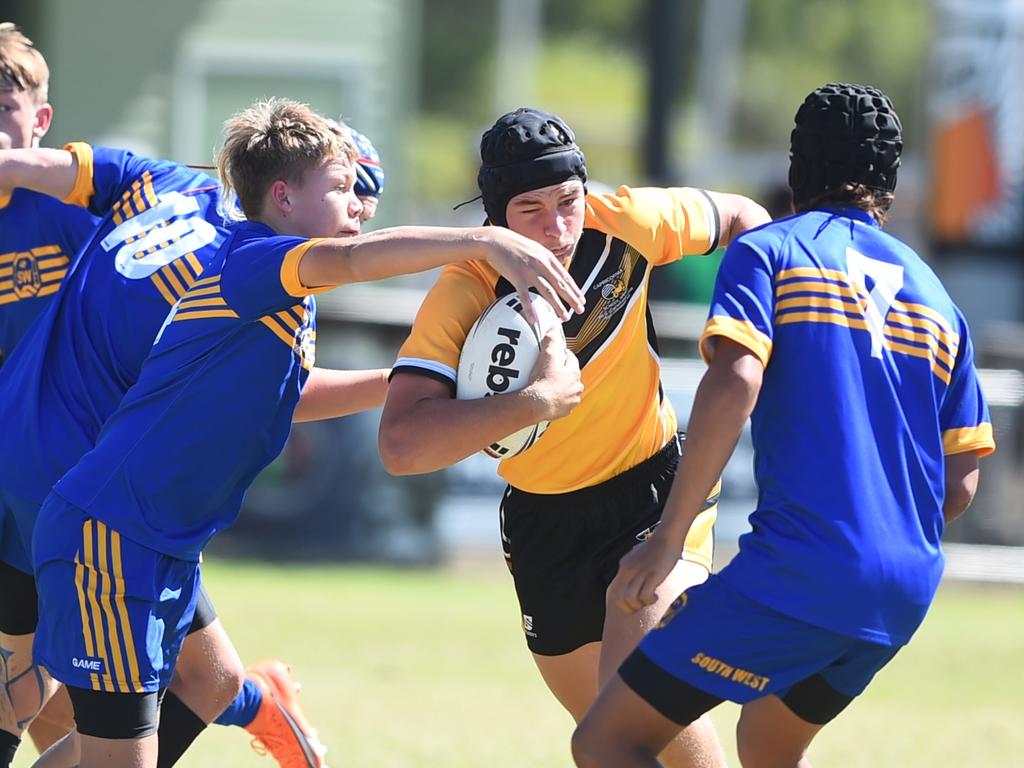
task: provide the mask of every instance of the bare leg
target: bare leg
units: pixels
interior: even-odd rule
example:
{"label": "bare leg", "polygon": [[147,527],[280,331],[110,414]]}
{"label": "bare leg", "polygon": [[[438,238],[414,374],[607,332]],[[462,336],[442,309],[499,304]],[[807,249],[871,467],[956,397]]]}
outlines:
{"label": "bare leg", "polygon": [[158,740],[155,734],[137,739],[110,739],[79,735],[81,747],[81,757],[80,768],[155,768],[158,751]]}
{"label": "bare leg", "polygon": [[798,717],[777,696],[766,696],[743,706],[737,728],[737,746],[740,759],[744,768],[812,768],[804,753],[814,737],[823,726],[807,722]]}
{"label": "bare leg", "polygon": [[663,764],[656,758],[676,736],[682,727],[665,717],[635,693],[616,675],[603,688],[597,700],[573,735],[572,752],[578,768],[655,768]]}
{"label": "bare leg", "polygon": [[28,725],[28,732],[37,750],[41,754],[74,729],[74,716],[71,702],[64,687],[60,686],[55,693],[45,705],[37,717]]}
{"label": "bare leg", "polygon": [[12,635],[0,633],[0,728],[20,736],[59,686],[44,669],[32,664],[32,645],[35,634]]}
{"label": "bare leg", "polygon": [[598,668],[601,651],[601,643],[589,643],[567,654],[552,656],[533,655],[536,664],[550,690],[578,724],[584,715],[597,696],[598,690]]}
{"label": "bare leg", "polygon": [[245,676],[245,672],[238,654],[219,619],[207,626],[186,636],[175,666],[175,673],[169,688],[194,714],[208,724],[225,710],[241,689]]}
{"label": "bare leg", "polygon": [[[646,633],[655,627],[673,600],[688,588],[706,580],[709,572],[703,566],[686,561],[680,561],[658,590],[658,602],[635,614],[626,614],[614,605],[607,605],[598,681],[602,687],[615,677],[617,669]],[[681,731],[660,755],[661,762],[670,768],[724,768],[727,762],[709,715],[704,715]]]}
{"label": "bare leg", "polygon": [[41,755],[33,765],[33,768],[78,768],[80,761],[80,745],[77,730],[72,731],[60,739]]}

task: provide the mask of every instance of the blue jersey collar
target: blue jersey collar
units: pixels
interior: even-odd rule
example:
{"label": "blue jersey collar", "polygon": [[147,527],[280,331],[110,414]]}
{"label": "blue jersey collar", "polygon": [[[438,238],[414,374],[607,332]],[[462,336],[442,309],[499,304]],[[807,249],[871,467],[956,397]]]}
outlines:
{"label": "blue jersey collar", "polygon": [[880,225],[874,217],[869,213],[859,208],[844,206],[822,206],[819,210],[836,215],[856,220],[880,229]]}

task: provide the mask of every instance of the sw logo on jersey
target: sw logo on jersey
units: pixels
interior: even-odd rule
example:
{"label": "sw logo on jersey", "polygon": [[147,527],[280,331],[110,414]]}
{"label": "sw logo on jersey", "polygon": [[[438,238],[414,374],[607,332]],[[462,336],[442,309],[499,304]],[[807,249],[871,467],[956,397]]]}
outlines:
{"label": "sw logo on jersey", "polygon": [[21,252],[15,255],[13,262],[13,287],[15,295],[20,299],[29,298],[35,296],[42,286],[42,279],[37,259],[31,252]]}

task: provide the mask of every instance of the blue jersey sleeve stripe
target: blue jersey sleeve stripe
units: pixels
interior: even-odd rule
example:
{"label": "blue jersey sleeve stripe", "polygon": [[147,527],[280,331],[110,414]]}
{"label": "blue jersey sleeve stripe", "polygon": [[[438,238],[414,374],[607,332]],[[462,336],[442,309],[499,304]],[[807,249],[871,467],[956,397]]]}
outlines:
{"label": "blue jersey sleeve stripe", "polygon": [[713,316],[707,322],[699,343],[700,353],[705,362],[709,364],[713,356],[710,342],[713,337],[724,336],[749,349],[756,355],[764,366],[768,365],[772,349],[772,340],[749,321],[723,316]]}
{"label": "blue jersey sleeve stripe", "polygon": [[86,143],[78,142],[73,142],[63,148],[72,153],[77,160],[78,165],[76,180],[71,192],[64,198],[63,202],[83,208],[87,208],[95,192],[93,176],[94,165],[92,147]]}
{"label": "blue jersey sleeve stripe", "polygon": [[943,451],[945,455],[950,455],[974,451],[978,453],[979,457],[983,457],[993,453],[996,447],[991,424],[986,422],[976,426],[957,428],[943,431]]}
{"label": "blue jersey sleeve stripe", "polygon": [[325,286],[314,288],[307,288],[302,284],[298,274],[299,264],[309,250],[324,239],[316,238],[307,241],[289,250],[282,261],[280,272],[280,278],[282,286],[289,295],[300,299],[305,296],[330,290],[336,286]]}

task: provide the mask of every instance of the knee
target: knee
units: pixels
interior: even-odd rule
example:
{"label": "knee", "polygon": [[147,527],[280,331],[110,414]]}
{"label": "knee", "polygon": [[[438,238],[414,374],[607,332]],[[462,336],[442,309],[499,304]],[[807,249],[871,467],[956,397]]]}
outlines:
{"label": "knee", "polygon": [[245,678],[245,671],[239,658],[235,655],[230,659],[225,659],[222,664],[218,665],[215,685],[217,691],[216,695],[219,700],[229,703],[238,695],[242,688]]}
{"label": "knee", "polygon": [[777,745],[770,745],[760,742],[756,739],[744,734],[742,729],[738,729],[737,736],[737,754],[742,768],[797,768],[804,765],[803,761],[803,750],[780,749]]}
{"label": "knee", "polygon": [[599,751],[593,731],[585,721],[576,727],[571,740],[571,749],[573,758],[577,768],[597,768],[600,764],[597,757]]}
{"label": "knee", "polygon": [[[608,731],[588,718],[584,718],[574,731],[571,742],[571,751],[576,765],[580,768],[598,768],[631,764],[642,754],[650,759],[654,758],[653,754],[648,754],[644,749],[624,743],[616,743],[615,737],[610,737]],[[627,759],[627,754],[632,760]]]}

